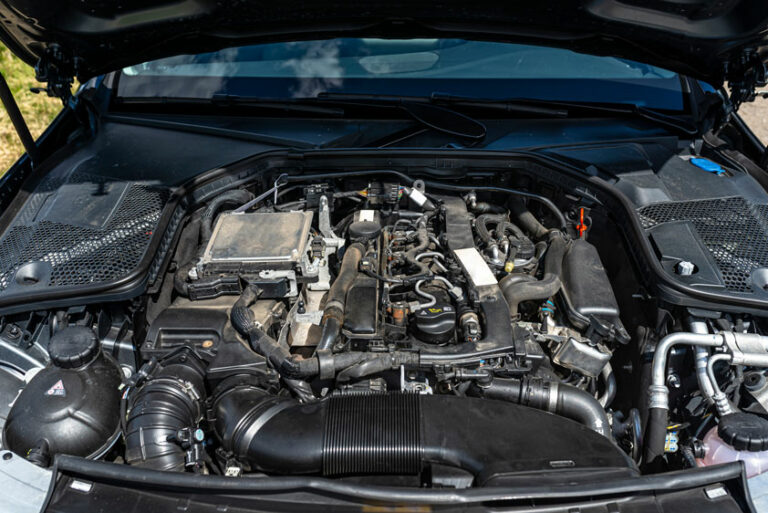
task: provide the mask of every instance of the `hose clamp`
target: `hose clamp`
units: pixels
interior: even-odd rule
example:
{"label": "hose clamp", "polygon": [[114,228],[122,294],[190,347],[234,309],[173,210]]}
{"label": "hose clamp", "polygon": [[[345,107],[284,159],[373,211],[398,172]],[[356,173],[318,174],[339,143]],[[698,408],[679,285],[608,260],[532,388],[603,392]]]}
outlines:
{"label": "hose clamp", "polygon": [[648,389],[649,397],[649,408],[655,408],[668,410],[669,400],[669,391],[665,385],[650,385]]}
{"label": "hose clamp", "polygon": [[333,379],[335,376],[335,368],[333,355],[330,350],[319,350],[316,352],[319,368],[319,375],[320,379]]}
{"label": "hose clamp", "polygon": [[548,407],[548,411],[554,413],[557,411],[558,395],[558,382],[552,381],[550,384],[549,390]]}

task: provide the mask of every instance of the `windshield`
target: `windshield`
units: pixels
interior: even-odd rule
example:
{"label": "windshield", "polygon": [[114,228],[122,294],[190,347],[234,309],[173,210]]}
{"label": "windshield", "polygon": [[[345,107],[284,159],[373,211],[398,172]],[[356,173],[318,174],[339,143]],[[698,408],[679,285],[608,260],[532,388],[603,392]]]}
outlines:
{"label": "windshield", "polygon": [[119,79],[118,97],[156,97],[204,99],[224,95],[279,99],[311,98],[325,92],[425,96],[437,92],[450,95],[496,99],[529,98],[560,101],[629,103],[657,109],[683,110],[684,101],[680,77],[675,73],[652,66],[618,58],[588,55],[557,48],[455,39],[413,39],[403,40],[352,38],[254,45],[230,48],[206,54],[176,56],[125,68]]}

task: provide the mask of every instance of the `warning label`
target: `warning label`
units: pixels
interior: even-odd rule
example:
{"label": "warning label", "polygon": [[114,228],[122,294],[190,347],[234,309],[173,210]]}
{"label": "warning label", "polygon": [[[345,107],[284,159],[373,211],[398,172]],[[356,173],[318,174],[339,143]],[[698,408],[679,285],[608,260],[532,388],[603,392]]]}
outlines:
{"label": "warning label", "polygon": [[66,391],[63,384],[62,380],[58,380],[52,387],[47,390],[46,395],[49,396],[66,396]]}

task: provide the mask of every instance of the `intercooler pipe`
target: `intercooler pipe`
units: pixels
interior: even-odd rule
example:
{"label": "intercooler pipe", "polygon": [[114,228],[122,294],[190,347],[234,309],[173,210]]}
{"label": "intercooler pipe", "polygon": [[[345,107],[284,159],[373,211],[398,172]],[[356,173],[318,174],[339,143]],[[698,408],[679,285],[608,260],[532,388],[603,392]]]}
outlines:
{"label": "intercooler pipe", "polygon": [[165,471],[183,471],[188,464],[193,464],[197,458],[196,450],[202,440],[195,440],[197,426],[204,414],[203,403],[205,396],[204,378],[205,372],[204,364],[189,350],[185,349],[167,363],[162,364],[129,399],[128,413],[124,433],[126,447],[125,460],[130,465]]}
{"label": "intercooler pipe", "polygon": [[[477,476],[487,472],[520,471],[520,459],[508,458],[508,454],[524,454],[523,461],[539,462],[573,457],[577,466],[588,465],[575,455],[585,453],[574,449],[571,440],[579,432],[578,443],[590,444],[591,454],[600,454],[606,467],[632,465],[612,441],[536,410],[484,399],[438,395],[400,394],[361,394],[335,395],[317,403],[302,405],[291,399],[268,394],[255,385],[242,381],[226,386],[213,400],[214,427],[224,449],[253,468],[267,473],[340,475],[361,474],[418,474],[425,465],[432,463],[462,468]],[[539,443],[543,432],[549,441]],[[524,449],[525,441],[532,444],[529,449]]]}
{"label": "intercooler pipe", "polygon": [[364,246],[360,243],[354,243],[346,248],[342,261],[339,274],[329,289],[321,323],[322,327],[322,334],[317,346],[317,351],[327,351],[331,350],[340,333],[344,320],[346,297],[359,272],[359,265],[365,250]]}
{"label": "intercooler pipe", "polygon": [[538,378],[526,377],[522,379],[503,379],[497,378],[485,385],[476,385],[468,390],[468,393],[486,398],[506,401],[550,412],[576,421],[588,427],[594,431],[610,439],[612,435],[607,415],[601,404],[587,392],[575,387],[553,381],[549,381]]}
{"label": "intercooler pipe", "polygon": [[562,233],[558,231],[552,231],[550,235],[550,243],[545,258],[544,276],[541,280],[531,281],[519,281],[515,274],[509,274],[502,279],[499,284],[509,307],[509,312],[512,317],[517,316],[519,304],[526,301],[545,300],[553,296],[560,290],[563,260],[567,250],[567,244]]}
{"label": "intercooler pipe", "polygon": [[213,228],[213,223],[219,211],[227,204],[236,205],[241,205],[248,202],[254,198],[253,194],[243,189],[236,189],[225,192],[213,199],[208,205],[201,216],[200,233],[200,238],[198,250],[193,258],[189,261],[179,266],[174,276],[174,288],[177,293],[185,297],[189,296],[187,279],[190,271],[201,257],[212,236]]}

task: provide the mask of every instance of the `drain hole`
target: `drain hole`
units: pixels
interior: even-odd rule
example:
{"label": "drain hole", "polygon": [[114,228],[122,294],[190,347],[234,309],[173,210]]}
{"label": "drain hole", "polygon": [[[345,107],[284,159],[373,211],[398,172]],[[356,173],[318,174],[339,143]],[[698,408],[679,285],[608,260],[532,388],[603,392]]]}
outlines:
{"label": "drain hole", "polygon": [[49,268],[48,263],[37,261],[28,263],[20,267],[16,273],[15,277],[17,284],[24,286],[33,286],[38,284],[44,280],[49,273]]}

